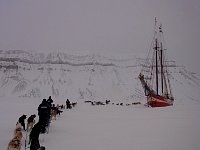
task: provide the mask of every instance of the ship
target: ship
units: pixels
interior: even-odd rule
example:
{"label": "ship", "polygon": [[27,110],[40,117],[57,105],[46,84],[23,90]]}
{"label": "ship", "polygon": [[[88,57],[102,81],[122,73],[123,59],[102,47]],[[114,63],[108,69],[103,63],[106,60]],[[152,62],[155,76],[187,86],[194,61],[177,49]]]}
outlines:
{"label": "ship", "polygon": [[144,93],[147,99],[147,106],[154,107],[161,107],[172,106],[174,102],[174,99],[170,82],[169,66],[169,62],[167,60],[165,44],[163,31],[162,26],[161,24],[157,26],[157,20],[155,17],[155,21],[153,38],[148,54],[147,58],[145,59],[145,63],[142,64],[142,68],[140,72],[138,77],[141,83],[144,90]]}

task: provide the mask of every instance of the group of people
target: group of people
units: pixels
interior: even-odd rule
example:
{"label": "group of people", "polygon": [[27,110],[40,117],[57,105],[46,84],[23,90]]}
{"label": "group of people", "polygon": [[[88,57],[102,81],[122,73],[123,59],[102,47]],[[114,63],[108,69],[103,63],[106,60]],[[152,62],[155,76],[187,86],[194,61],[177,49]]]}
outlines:
{"label": "group of people", "polygon": [[50,95],[49,97],[46,101],[46,99],[43,99],[41,104],[39,105],[37,111],[38,109],[38,113],[39,119],[38,121],[35,125],[35,120],[36,116],[35,114],[31,115],[27,120],[27,123],[25,127],[25,121],[27,117],[28,116],[23,114],[18,120],[17,125],[17,126],[20,124],[22,130],[29,132],[30,132],[29,137],[30,150],[45,150],[45,148],[40,146],[39,139],[39,135],[42,133],[46,133],[48,129],[50,123],[50,119],[52,107],[53,100],[52,99]]}
{"label": "group of people", "polygon": [[[48,133],[49,125],[52,118],[52,116],[57,115],[57,114],[60,115],[63,111],[59,109],[64,109],[64,105],[58,106],[60,105],[56,106],[55,105],[54,103],[53,105],[53,101],[50,95],[49,97],[46,101],[46,99],[43,99],[42,103],[38,106],[38,111],[39,121],[35,124],[30,133],[29,137],[29,141],[31,145],[30,146],[30,150],[36,150],[40,147],[39,138],[40,133]],[[66,109],[70,109],[75,105],[78,103],[71,103],[68,98],[67,100],[66,103]]]}
{"label": "group of people", "polygon": [[[39,137],[40,134],[48,133],[50,123],[54,116],[56,121],[56,115],[60,115],[60,113],[64,112],[60,109],[70,109],[76,105],[78,103],[71,103],[68,98],[66,101],[66,105],[57,105],[56,107],[54,103],[53,105],[53,101],[50,95],[48,99],[43,99],[41,103],[38,107],[38,116],[39,118],[37,123],[35,125],[35,121],[36,115],[34,114],[27,118],[27,123],[25,126],[25,121],[27,117],[28,116],[23,114],[18,120],[17,125],[17,127],[20,123],[20,126],[21,130],[27,131],[27,133],[30,132],[29,137],[30,150],[45,150],[45,147],[42,147],[40,146]],[[26,142],[25,143],[26,145]]]}
{"label": "group of people", "polygon": [[40,149],[39,137],[40,133],[43,133],[48,132],[48,128],[50,123],[51,109],[53,101],[50,95],[49,97],[46,101],[46,99],[43,99],[41,104],[38,107],[38,111],[39,121],[35,124],[30,133],[29,138],[30,150],[38,150],[39,147]]}

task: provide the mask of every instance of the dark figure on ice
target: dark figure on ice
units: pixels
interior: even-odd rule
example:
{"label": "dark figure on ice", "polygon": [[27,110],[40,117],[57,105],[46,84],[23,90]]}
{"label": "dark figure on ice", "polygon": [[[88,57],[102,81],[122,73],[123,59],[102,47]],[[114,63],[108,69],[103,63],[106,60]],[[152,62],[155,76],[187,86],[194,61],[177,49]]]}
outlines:
{"label": "dark figure on ice", "polygon": [[109,104],[110,102],[110,100],[106,100],[106,104]]}
{"label": "dark figure on ice", "polygon": [[71,104],[68,98],[66,101],[66,109],[71,109],[72,107],[71,108]]}
{"label": "dark figure on ice", "polygon": [[49,125],[50,117],[51,108],[47,102],[46,99],[43,99],[42,103],[40,104],[38,108],[39,122],[40,122],[42,127],[41,132],[41,133],[45,133],[46,129],[47,126]]}
{"label": "dark figure on ice", "polygon": [[62,111],[57,108],[56,108],[58,116],[59,115],[64,111]]}
{"label": "dark figure on ice", "polygon": [[30,133],[29,138],[30,150],[38,150],[40,148],[39,137],[42,126],[43,125],[39,122],[35,124]]}
{"label": "dark figure on ice", "polygon": [[47,98],[47,103],[48,103],[51,108],[52,106],[53,101],[50,95],[48,99]]}
{"label": "dark figure on ice", "polygon": [[26,115],[22,115],[19,119],[18,122],[18,124],[19,122],[25,131],[25,123]]}

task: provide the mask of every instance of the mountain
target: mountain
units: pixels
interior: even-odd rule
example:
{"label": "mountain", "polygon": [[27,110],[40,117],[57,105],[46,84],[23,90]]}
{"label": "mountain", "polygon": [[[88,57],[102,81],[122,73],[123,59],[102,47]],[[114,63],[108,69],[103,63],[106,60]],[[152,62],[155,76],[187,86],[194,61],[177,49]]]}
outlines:
{"label": "mountain", "polygon": [[[7,51],[1,50],[0,53],[0,97],[11,95],[19,97],[29,97],[42,98],[51,95],[56,98],[85,99],[111,99],[117,101],[126,100],[137,101],[141,101],[145,100],[142,87],[137,77],[139,73],[144,60],[136,57],[131,59],[113,59],[97,55],[75,56],[64,53],[56,52],[47,54],[39,53],[32,53],[20,50],[11,50]],[[172,87],[175,99],[181,100],[183,97],[193,101],[198,101],[200,86],[200,75],[188,71],[185,67],[177,65],[173,60],[169,62]]]}

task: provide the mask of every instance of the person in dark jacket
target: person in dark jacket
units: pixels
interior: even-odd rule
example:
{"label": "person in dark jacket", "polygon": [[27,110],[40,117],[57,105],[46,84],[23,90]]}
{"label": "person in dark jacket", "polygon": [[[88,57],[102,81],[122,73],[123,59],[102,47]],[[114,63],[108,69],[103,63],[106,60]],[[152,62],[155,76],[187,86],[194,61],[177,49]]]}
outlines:
{"label": "person in dark jacket", "polygon": [[37,122],[32,129],[30,133],[29,138],[30,150],[38,150],[40,148],[39,137],[41,131],[42,125],[40,122]]}
{"label": "person in dark jacket", "polygon": [[46,113],[47,115],[49,113],[50,115],[50,111],[51,109],[49,103],[45,100],[47,99],[43,99],[42,103],[38,106],[38,114],[39,116]]}
{"label": "person in dark jacket", "polygon": [[25,130],[25,123],[26,115],[23,114],[18,120],[19,124],[20,123],[24,130]]}
{"label": "person in dark jacket", "polygon": [[42,103],[39,105],[38,109],[39,121],[42,125],[42,128],[41,133],[45,133],[46,127],[49,125],[50,117],[51,108],[47,102],[46,99],[43,99]]}
{"label": "person in dark jacket", "polygon": [[50,95],[48,99],[47,98],[47,103],[48,103],[51,108],[52,106],[53,101]]}
{"label": "person in dark jacket", "polygon": [[71,104],[68,98],[66,101],[66,109],[71,109],[72,107],[71,108]]}

